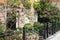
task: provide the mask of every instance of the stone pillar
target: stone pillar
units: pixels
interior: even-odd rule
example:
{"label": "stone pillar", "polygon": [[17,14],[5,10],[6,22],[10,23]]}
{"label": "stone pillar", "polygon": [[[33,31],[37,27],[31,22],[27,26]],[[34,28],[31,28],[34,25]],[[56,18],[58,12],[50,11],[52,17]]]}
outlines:
{"label": "stone pillar", "polygon": [[0,20],[1,24],[0,25],[3,26],[2,28],[4,32],[6,29],[6,12],[4,8],[2,11],[0,9]]}
{"label": "stone pillar", "polygon": [[22,28],[24,27],[24,12],[20,12],[19,15],[20,15],[19,18],[19,27]]}
{"label": "stone pillar", "polygon": [[4,11],[5,19],[4,17],[5,21],[5,29],[4,27],[5,31],[6,31],[6,29],[7,25],[6,27],[7,19],[7,11],[5,7],[5,13]]}
{"label": "stone pillar", "polygon": [[34,6],[33,8],[34,4],[34,0],[30,0],[31,2],[31,12],[30,16],[31,16],[30,22],[33,27],[34,21]]}
{"label": "stone pillar", "polygon": [[18,28],[18,13],[16,13],[16,28]]}

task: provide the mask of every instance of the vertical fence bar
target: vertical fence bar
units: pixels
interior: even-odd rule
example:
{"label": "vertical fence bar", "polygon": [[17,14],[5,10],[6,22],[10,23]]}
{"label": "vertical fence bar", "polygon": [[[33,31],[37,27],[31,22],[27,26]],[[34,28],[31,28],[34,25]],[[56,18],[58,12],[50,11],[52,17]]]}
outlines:
{"label": "vertical fence bar", "polygon": [[26,29],[27,28],[23,27],[23,40],[26,40]]}
{"label": "vertical fence bar", "polygon": [[54,33],[54,23],[52,21],[52,36]]}
{"label": "vertical fence bar", "polygon": [[46,23],[44,23],[44,35],[43,36],[45,40],[46,38]]}
{"label": "vertical fence bar", "polygon": [[41,40],[42,32],[39,28],[39,40]]}
{"label": "vertical fence bar", "polygon": [[48,37],[48,33],[49,35],[48,30],[48,22],[45,24],[47,24],[46,29],[47,33],[47,37]]}
{"label": "vertical fence bar", "polygon": [[56,31],[56,21],[55,19],[54,26],[54,34]]}
{"label": "vertical fence bar", "polygon": [[56,31],[56,21],[54,22],[52,22],[52,36]]}

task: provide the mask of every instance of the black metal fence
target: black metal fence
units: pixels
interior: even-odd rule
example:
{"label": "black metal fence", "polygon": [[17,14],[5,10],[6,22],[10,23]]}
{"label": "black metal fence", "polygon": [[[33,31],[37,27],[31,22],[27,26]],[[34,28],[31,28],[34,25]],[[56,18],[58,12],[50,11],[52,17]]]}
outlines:
{"label": "black metal fence", "polygon": [[[21,36],[22,38],[21,40],[33,40],[33,39],[36,39],[36,40],[42,40],[42,39],[45,39],[51,35],[53,35],[57,31],[57,25],[58,23],[57,24],[55,22],[50,23],[48,22],[48,23],[43,23],[44,25],[42,26],[43,28],[42,28],[40,26],[39,27],[23,27],[23,29],[20,29],[20,30],[18,29],[19,31],[16,31],[16,32],[21,32],[21,33],[16,33]],[[1,37],[7,37],[8,36],[8,37],[11,36],[15,34],[16,35],[15,32],[12,32],[12,33],[10,32],[10,33],[7,33],[7,32],[5,34],[2,34],[3,36],[0,35],[0,39]],[[22,36],[20,34],[22,34]],[[12,35],[9,34],[12,34]],[[15,30],[14,31],[15,31]],[[19,37],[20,38],[20,37]],[[19,39],[20,40],[20,39]]]}
{"label": "black metal fence", "polygon": [[[30,31],[30,33],[34,34],[35,33],[38,34],[38,36],[39,38],[42,37],[43,39],[45,39],[50,36],[57,32],[58,30],[60,30],[58,27],[59,26],[59,23],[55,23],[55,22],[50,23],[48,22],[48,23],[44,23],[42,31],[40,28],[35,28],[35,27],[32,27],[32,29],[29,28],[29,30],[28,31]],[[23,40],[27,40],[27,39],[25,39],[26,38],[26,35],[25,35],[27,33],[27,30],[26,29],[28,29],[28,28],[25,28],[25,27],[23,28]],[[31,32],[32,31],[32,32]]]}

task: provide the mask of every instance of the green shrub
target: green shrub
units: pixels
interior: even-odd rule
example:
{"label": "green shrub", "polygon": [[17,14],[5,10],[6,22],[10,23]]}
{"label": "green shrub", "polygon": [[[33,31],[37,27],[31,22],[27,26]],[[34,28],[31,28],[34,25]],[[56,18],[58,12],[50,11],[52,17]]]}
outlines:
{"label": "green shrub", "polygon": [[4,25],[1,24],[0,27],[0,33],[3,33],[5,29],[3,28],[5,28]]}
{"label": "green shrub", "polygon": [[17,34],[21,34],[23,30],[23,28],[17,28]]}
{"label": "green shrub", "polygon": [[32,31],[32,25],[30,23],[26,23],[28,24],[25,24],[26,32],[31,33]]}
{"label": "green shrub", "polygon": [[37,32],[37,34],[40,29],[42,31],[44,26],[43,23],[35,22],[34,23],[34,32]]}
{"label": "green shrub", "polygon": [[39,27],[40,25],[40,23],[38,22],[34,22],[34,27]]}
{"label": "green shrub", "polygon": [[29,23],[25,24],[25,27],[31,27],[33,26]]}
{"label": "green shrub", "polygon": [[37,29],[42,29],[44,25],[43,23],[35,22],[34,23],[34,27],[39,28]]}

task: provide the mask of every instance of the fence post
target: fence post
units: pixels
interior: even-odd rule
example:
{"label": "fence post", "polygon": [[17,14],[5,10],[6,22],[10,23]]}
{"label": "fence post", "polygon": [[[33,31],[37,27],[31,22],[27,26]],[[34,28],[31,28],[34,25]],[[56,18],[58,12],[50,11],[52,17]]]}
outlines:
{"label": "fence post", "polygon": [[48,28],[49,30],[48,26],[48,22],[45,24],[47,24],[46,28],[47,32],[47,37],[49,36],[48,33],[49,35],[48,30],[49,32]]}
{"label": "fence post", "polygon": [[56,21],[55,19],[54,26],[54,34],[56,31]]}
{"label": "fence post", "polygon": [[52,22],[52,36],[54,33],[54,22]]}
{"label": "fence post", "polygon": [[44,35],[43,36],[45,40],[46,38],[46,23],[44,23]]}
{"label": "fence post", "polygon": [[27,28],[23,27],[23,40],[26,40],[26,29]]}
{"label": "fence post", "polygon": [[48,22],[46,23],[44,23],[44,39],[45,39],[49,36],[48,33],[49,35],[48,30]]}

